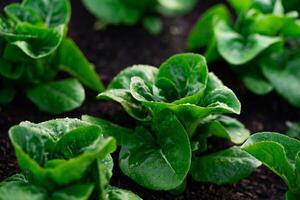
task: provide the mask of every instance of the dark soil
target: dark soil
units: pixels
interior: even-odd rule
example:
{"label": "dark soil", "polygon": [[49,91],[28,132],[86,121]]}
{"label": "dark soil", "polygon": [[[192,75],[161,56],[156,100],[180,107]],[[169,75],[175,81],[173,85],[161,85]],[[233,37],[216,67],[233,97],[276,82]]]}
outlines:
{"label": "dark soil", "polygon": [[[118,27],[110,26],[104,31],[95,31],[93,27],[95,20],[82,6],[79,0],[73,1],[73,15],[70,28],[70,35],[82,49],[90,61],[94,63],[103,81],[107,84],[121,69],[134,64],[148,64],[157,66],[171,55],[185,51],[185,43],[187,35],[202,12],[213,4],[223,2],[220,0],[202,1],[193,12],[185,16],[168,19],[163,19],[165,25],[163,35],[155,37],[146,32],[142,27]],[[145,189],[137,185],[125,176],[115,166],[115,173],[113,179],[113,185],[134,191],[144,199],[161,199],[188,200],[227,199],[233,200],[256,199],[282,199],[286,188],[281,180],[267,169],[263,167],[260,168],[248,178],[237,184],[221,186],[211,184],[197,183],[189,179],[186,191],[180,196],[175,197],[165,192],[156,192]],[[86,101],[82,107],[72,112],[59,116],[53,116],[38,111],[22,94],[11,104],[2,109],[0,113],[0,181],[18,171],[13,150],[9,142],[7,134],[9,127],[26,120],[34,122],[38,122],[61,117],[79,117],[83,114],[89,114],[108,119],[125,126],[134,126],[134,121],[116,104],[109,102],[102,102],[95,100],[96,93],[88,92]],[[269,131],[286,132],[285,121],[300,121],[300,111],[288,105],[284,100],[274,93],[265,97],[258,97],[247,91],[225,63],[221,62],[210,66],[210,70],[214,72],[222,79],[225,84],[234,90],[243,105],[242,113],[239,118],[252,132]],[[1,0],[0,8],[12,0]]]}

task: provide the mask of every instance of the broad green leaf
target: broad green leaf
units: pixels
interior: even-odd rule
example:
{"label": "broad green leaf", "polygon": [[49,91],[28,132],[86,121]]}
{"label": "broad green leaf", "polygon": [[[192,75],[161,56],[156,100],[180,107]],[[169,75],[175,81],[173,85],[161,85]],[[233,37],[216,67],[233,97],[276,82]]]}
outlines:
{"label": "broad green leaf", "polygon": [[45,190],[43,189],[27,183],[15,182],[2,182],[4,183],[0,183],[0,199],[3,200],[45,200],[47,199],[47,195]]}
{"label": "broad green leaf", "polygon": [[24,22],[28,22],[32,24],[42,24],[43,22],[43,20],[39,14],[33,9],[29,7],[25,7],[21,5],[16,3],[11,3],[13,4],[10,4],[4,8],[5,14],[11,19],[19,23]]}
{"label": "broad green leaf", "polygon": [[54,192],[49,199],[50,200],[89,200],[91,197],[94,187],[94,185],[92,184],[76,184],[78,185],[71,186],[66,188],[59,191]]}
{"label": "broad green leaf", "polygon": [[291,191],[299,190],[298,187],[299,184],[296,182],[295,175],[294,171],[295,167],[294,165],[296,156],[300,150],[300,142],[287,136],[281,134],[275,133],[261,132],[263,133],[258,133],[250,137],[242,147],[242,149],[246,151],[260,161],[274,172],[281,177],[288,186]]}
{"label": "broad green leaf", "polygon": [[154,83],[155,81],[155,76],[157,75],[158,69],[154,67],[146,65],[134,65],[134,66],[127,68],[119,73],[118,75],[114,77],[114,78],[111,82],[108,87],[108,91],[110,89],[130,89],[130,83],[132,78],[134,77],[138,77],[142,79],[148,84]]}
{"label": "broad green leaf", "polygon": [[24,65],[20,64],[14,64],[9,62],[4,59],[0,58],[0,75],[6,78],[11,79],[19,79],[23,73],[24,71]]}
{"label": "broad green leaf", "polygon": [[232,90],[225,86],[223,84],[218,78],[217,76],[212,73],[209,73],[207,86],[203,97],[199,103],[198,105],[203,107],[212,108],[217,112],[224,113],[231,113],[240,114],[241,109],[241,105],[238,99]]}
{"label": "broad green leaf", "polygon": [[237,120],[233,118],[225,116],[221,116],[221,117],[209,123],[204,125],[205,127],[205,131],[209,133],[209,135],[218,137],[230,140],[232,142],[235,144],[241,144],[246,140],[247,140],[250,135],[250,132],[246,129],[244,125]]}
{"label": "broad green leaf", "polygon": [[281,33],[285,31],[284,30],[290,23],[294,23],[295,19],[293,16],[283,15],[264,14],[257,12],[259,11],[252,10],[252,12],[250,11],[247,16],[250,19],[245,19],[249,21],[247,26],[245,27],[244,28],[243,33],[252,34],[261,34],[267,36],[277,36]]}
{"label": "broad green leaf", "polygon": [[133,97],[138,101],[142,102],[155,101],[164,101],[165,99],[164,97],[160,96],[159,92],[161,91],[154,85],[146,85],[145,81],[142,79],[138,77],[133,77],[131,80],[130,88],[130,92]]}
{"label": "broad green leaf", "polygon": [[268,79],[278,93],[282,96],[291,104],[296,107],[300,107],[300,92],[299,94],[300,80],[299,81],[300,71],[299,67],[300,58],[299,53],[292,55],[286,52],[280,53],[269,58],[264,60],[262,64],[262,68],[264,76]]}
{"label": "broad green leaf", "polygon": [[137,23],[140,18],[142,14],[143,10],[128,6],[123,0],[83,0],[83,2],[87,9],[94,15],[98,18],[107,23],[114,24],[118,24],[133,25]]}
{"label": "broad green leaf", "polygon": [[204,13],[197,22],[196,24],[189,35],[187,43],[187,47],[189,50],[193,50],[199,48],[206,47],[211,43],[214,38],[214,33],[213,22],[215,19],[222,20],[226,21],[227,23],[231,23],[231,18],[230,14],[228,10],[224,5],[220,4],[214,6]]}
{"label": "broad green leaf", "polygon": [[141,102],[138,101],[133,98],[129,90],[125,89],[108,89],[108,90],[102,93],[97,96],[98,99],[109,100],[113,100],[121,104],[126,111],[127,111],[129,115],[138,120],[144,121],[148,121],[152,118],[151,117],[147,108],[142,105]]}
{"label": "broad green leaf", "polygon": [[133,193],[129,191],[121,189],[114,187],[110,187],[108,190],[108,199],[111,200],[142,200],[142,199]]}
{"label": "broad green leaf", "polygon": [[100,126],[102,130],[102,134],[106,137],[110,136],[115,138],[117,142],[117,144],[122,146],[128,144],[128,141],[133,139],[133,137],[134,131],[128,128],[125,128],[117,125],[105,120],[98,118],[86,115],[83,115],[82,118],[83,121],[88,122],[94,125]]}
{"label": "broad green leaf", "polygon": [[0,200],[17,200],[21,199],[28,200],[88,200],[90,197],[94,187],[92,184],[79,184],[72,186],[67,187],[67,188],[52,192],[48,192],[44,189],[40,187],[34,185],[30,183],[26,179],[22,180],[14,180],[13,176],[12,179],[0,183]]}
{"label": "broad green leaf", "polygon": [[238,75],[245,85],[247,89],[257,95],[265,95],[269,93],[274,89],[272,85],[265,77],[262,72],[262,70],[260,66],[256,63],[256,60],[252,61],[254,62],[250,62],[245,65],[241,66],[233,66],[232,69]]}
{"label": "broad green leaf", "polygon": [[[208,75],[208,71],[205,58],[198,54],[186,53],[184,54],[178,54],[171,57],[167,60],[161,65],[156,78],[156,83],[157,87],[161,89],[163,94],[170,102],[175,101],[174,104],[188,103],[197,104],[202,95],[207,83]],[[173,99],[174,97],[165,95],[170,94],[170,90],[171,89],[176,90],[171,92],[172,93],[178,93],[178,99]],[[169,79],[169,82],[164,81]]]}
{"label": "broad green leaf", "polygon": [[97,196],[102,200],[103,198],[103,200],[107,199],[108,194],[109,182],[112,176],[113,164],[113,160],[111,156],[109,154],[105,159],[101,160],[98,160],[97,165],[97,167],[92,169],[92,174],[90,175],[94,178],[92,179],[96,179],[96,186]]}
{"label": "broad green leaf", "polygon": [[64,24],[68,24],[71,14],[71,6],[69,0],[24,0],[22,4],[22,6],[27,7],[33,9],[40,15],[44,22],[46,24],[51,27],[53,27]]}
{"label": "broad green leaf", "polygon": [[137,129],[135,134],[139,142],[133,142],[127,146],[122,146],[120,154],[120,167],[124,174],[128,176],[139,184],[150,189],[157,190],[169,190],[178,187],[184,180],[190,167],[191,157],[191,148],[187,134],[184,128],[175,116],[169,112],[163,111],[160,115],[155,117],[153,123],[153,131],[152,135],[149,130],[141,127]]}
{"label": "broad green leaf", "polygon": [[159,114],[162,110],[167,109],[173,111],[184,126],[190,138],[191,137],[192,137],[195,131],[199,124],[201,124],[205,118],[212,114],[216,111],[216,108],[210,107],[207,108],[187,103],[188,104],[179,104],[179,105],[171,103],[157,102],[144,102],[145,106],[150,108],[154,116]]}
{"label": "broad green leaf", "polygon": [[277,43],[281,43],[282,42],[281,38],[277,37],[273,37],[265,36],[258,34],[254,34],[247,36],[249,37],[244,37],[231,29],[226,23],[220,21],[215,24],[215,34],[217,38],[217,44],[219,52],[226,61],[233,65],[241,65],[246,63],[252,60],[268,48],[273,45]]}
{"label": "broad green leaf", "polygon": [[8,41],[13,45],[17,46],[21,50],[28,56],[34,59],[38,59],[43,58],[53,53],[57,49],[61,42],[64,34],[64,25],[61,25],[54,28],[49,28],[36,26],[26,23],[21,23],[12,28],[8,29],[4,25],[0,23],[0,34]]}
{"label": "broad green leaf", "polygon": [[61,65],[61,69],[66,71],[75,77],[79,80],[85,85],[91,89],[95,91],[100,92],[104,90],[104,87],[99,77],[94,68],[85,57],[78,47],[76,45],[71,39],[68,38],[63,40],[61,45],[59,49],[59,64]]}
{"label": "broad green leaf", "polygon": [[226,184],[232,184],[238,182],[244,178],[249,176],[256,168],[260,166],[261,163],[251,156],[246,152],[242,151],[239,147],[232,147],[232,148],[222,151],[207,155],[195,158],[192,162],[191,168],[190,172],[193,178],[197,181],[214,183],[219,185]]}
{"label": "broad green leaf", "polygon": [[257,74],[248,74],[244,76],[243,75],[242,79],[244,83],[247,88],[248,89],[252,92],[258,95],[265,95],[269,93],[274,89],[272,85],[263,77]]}
{"label": "broad green leaf", "polygon": [[51,189],[57,185],[67,185],[75,181],[81,180],[86,173],[86,172],[97,159],[101,160],[107,157],[107,155],[115,150],[115,141],[111,138],[102,139],[101,129],[96,126],[92,126],[87,123],[82,122],[78,120],[67,120],[55,120],[39,124],[34,124],[27,122],[14,127],[9,132],[10,138],[16,151],[17,159],[21,169],[25,174],[29,175],[31,181],[46,188]]}
{"label": "broad green leaf", "polygon": [[85,98],[85,93],[83,88],[81,84],[75,79],[65,79],[67,80],[57,81],[51,82],[37,86],[27,91],[27,96],[33,103],[37,105],[40,110],[48,113],[57,114],[73,110],[81,106]]}
{"label": "broad green leaf", "polygon": [[184,14],[192,10],[198,1],[199,0],[157,0],[158,2],[158,11],[165,15],[170,16],[174,16]]}
{"label": "broad green leaf", "polygon": [[4,49],[3,53],[2,58],[12,63],[19,63],[20,66],[20,63],[24,63],[29,61],[29,57],[20,49],[16,46],[12,44],[7,44]]}

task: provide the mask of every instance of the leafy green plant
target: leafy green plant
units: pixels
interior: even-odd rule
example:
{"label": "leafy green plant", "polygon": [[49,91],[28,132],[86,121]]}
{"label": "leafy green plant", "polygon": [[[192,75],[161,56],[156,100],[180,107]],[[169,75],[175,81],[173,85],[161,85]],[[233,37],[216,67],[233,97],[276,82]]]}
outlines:
{"label": "leafy green plant", "polygon": [[227,140],[236,145],[241,144],[249,137],[249,132],[241,123],[234,119],[223,114],[236,114],[240,113],[240,103],[233,91],[228,88],[212,73],[208,72],[205,58],[196,54],[179,54],[170,58],[158,68],[144,65],[137,65],[124,70],[114,78],[105,92],[99,94],[98,98],[113,100],[120,103],[129,114],[137,120],[140,125],[134,130],[118,126],[107,121],[89,116],[83,116],[83,120],[102,127],[104,136],[114,136],[121,147],[119,158],[121,171],[142,186],[155,190],[171,190],[182,187],[189,172],[195,180],[219,184],[234,183],[249,175],[260,163],[255,160],[248,154],[235,147],[211,154],[207,154],[207,138],[212,137],[218,137]]}
{"label": "leafy green plant", "polygon": [[300,25],[297,11],[290,11],[296,1],[285,1],[283,5],[281,0],[247,0],[243,1],[229,0],[228,1],[236,12],[237,17],[236,21],[233,21],[229,11],[225,5],[220,4],[213,7],[203,14],[193,29],[189,36],[187,44],[189,50],[201,48],[206,48],[205,54],[209,62],[213,62],[221,58],[228,62],[249,90],[258,95],[265,95],[275,90],[292,105],[300,108],[300,98],[298,90],[300,85],[299,78],[300,68],[298,67],[299,63],[299,52]]}
{"label": "leafy green plant", "polygon": [[79,120],[65,118],[67,119],[58,119],[36,124],[28,122],[23,122],[19,125],[11,128],[9,134],[11,141],[16,152],[17,160],[22,173],[14,176],[1,183],[0,184],[0,200],[31,199],[45,200],[70,199],[79,200],[98,199],[102,200],[117,199],[139,200],[140,198],[130,192],[113,187],[109,185],[109,181],[112,175],[113,161],[110,155],[116,148],[115,140],[111,137],[104,138],[102,132],[101,128]]}
{"label": "leafy green plant", "polygon": [[132,26],[141,21],[144,26],[150,33],[157,34],[161,32],[162,28],[162,24],[159,18],[153,15],[157,13],[167,16],[174,16],[183,14],[189,12],[196,4],[199,0],[145,0],[141,1],[129,0],[82,0],[83,3],[90,12],[98,18],[105,23],[119,25],[119,24]]}
{"label": "leafy green plant", "polygon": [[300,188],[299,181],[300,173],[299,159],[300,145],[300,141],[278,133],[263,132],[252,135],[243,145],[242,149],[249,153],[269,168],[275,173],[282,178],[282,179],[287,185],[289,189],[285,196],[285,200],[294,200],[299,199],[300,195]]}
{"label": "leafy green plant", "polygon": [[[89,88],[98,92],[102,91],[104,88],[96,72],[77,46],[70,38],[66,37],[68,23],[70,18],[71,12],[69,0],[24,0],[21,4],[17,3],[12,3],[4,8],[4,16],[0,16],[0,104],[4,105],[11,102],[19,91],[25,92],[27,96],[40,110],[51,113],[57,114],[72,110],[80,106],[85,99],[85,95],[82,83]],[[54,80],[59,71],[65,71],[76,78],[61,80]]]}

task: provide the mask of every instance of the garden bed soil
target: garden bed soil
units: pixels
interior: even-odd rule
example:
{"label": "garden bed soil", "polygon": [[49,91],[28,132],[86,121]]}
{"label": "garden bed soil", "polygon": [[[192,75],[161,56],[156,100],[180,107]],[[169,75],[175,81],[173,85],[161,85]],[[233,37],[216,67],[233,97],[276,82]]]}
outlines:
{"label": "garden bed soil", "polygon": [[[129,27],[117,26],[107,27],[105,31],[98,31],[94,29],[95,19],[85,10],[80,1],[72,1],[73,11],[69,34],[77,43],[91,62],[95,63],[96,69],[106,85],[121,69],[134,64],[147,64],[157,66],[173,54],[184,52],[186,39],[189,32],[201,13],[212,5],[222,2],[217,0],[202,1],[193,12],[187,15],[170,19],[163,19],[164,25],[164,32],[158,37],[152,36],[140,26]],[[262,199],[282,199],[286,189],[284,183],[274,174],[264,167],[260,167],[248,178],[237,184],[221,186],[203,183],[198,183],[188,178],[187,189],[182,195],[174,196],[165,192],[157,192],[144,189],[123,175],[118,168],[116,158],[113,180],[113,185],[126,189],[132,190],[146,200],[205,200],[209,199],[214,200],[222,199],[231,200]],[[88,114],[104,118],[125,126],[134,126],[134,122],[122,109],[119,105],[111,102],[102,102],[95,99],[96,93],[88,91],[86,101],[82,107],[72,112],[57,116],[50,115],[41,112],[21,94],[9,105],[0,110],[0,181],[19,171],[18,170],[13,150],[8,138],[8,129],[12,126],[26,120],[34,122],[39,122],[55,118],[66,117],[79,117],[83,114]],[[300,111],[288,105],[284,100],[274,93],[264,97],[255,96],[246,90],[235,74],[230,71],[228,66],[222,61],[209,66],[210,70],[216,73],[238,96],[242,104],[242,114],[238,117],[251,132],[268,131],[286,132],[285,121],[300,121]],[[11,0],[1,0],[0,4],[1,8]]]}

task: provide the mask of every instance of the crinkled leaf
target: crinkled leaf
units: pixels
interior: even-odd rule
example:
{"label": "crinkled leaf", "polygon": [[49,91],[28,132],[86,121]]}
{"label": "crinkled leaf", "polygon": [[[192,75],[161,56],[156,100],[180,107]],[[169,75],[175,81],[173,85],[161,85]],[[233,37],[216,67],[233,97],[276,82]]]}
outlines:
{"label": "crinkled leaf", "polygon": [[97,96],[98,99],[111,100],[113,100],[121,104],[126,111],[127,111],[129,115],[136,119],[143,121],[148,121],[152,118],[151,117],[147,108],[146,108],[138,101],[133,98],[129,90],[125,89],[108,89],[108,90],[102,93]]}
{"label": "crinkled leaf", "polygon": [[190,51],[191,50],[208,46],[212,41],[214,38],[214,32],[213,23],[214,19],[223,20],[229,23],[231,22],[231,18],[230,14],[228,10],[224,5],[220,4],[219,4],[215,6],[214,6],[204,13],[197,22],[193,29],[189,35],[187,43],[187,47]]}
{"label": "crinkled leaf", "polygon": [[85,57],[78,47],[77,46],[71,39],[68,38],[63,40],[61,45],[59,49],[59,65],[60,63],[62,69],[66,71],[75,77],[79,80],[85,85],[91,89],[95,91],[100,92],[104,90],[104,87],[99,77],[94,68]]}
{"label": "crinkled leaf", "polygon": [[5,14],[10,18],[14,20],[19,23],[24,22],[28,22],[32,24],[41,24],[43,23],[43,19],[41,17],[34,9],[29,7],[25,7],[21,5],[16,3],[11,3],[13,4],[10,4],[4,8]]}
{"label": "crinkled leaf", "polygon": [[17,180],[13,178],[13,180],[9,180],[1,183],[0,186],[0,199],[3,200],[20,200],[18,199],[27,200],[83,200],[88,200],[90,197],[94,187],[92,184],[80,184],[72,186],[67,187],[67,188],[52,192],[48,192],[44,189],[28,183],[26,179],[22,180]]}
{"label": "crinkled leaf", "polygon": [[241,105],[238,99],[232,90],[227,87],[223,84],[221,80],[219,80],[217,76],[212,73],[209,73],[209,76],[206,90],[203,97],[199,103],[200,106],[210,108],[214,108],[217,112],[224,113],[232,113],[239,114],[241,110]]}
{"label": "crinkled leaf", "polygon": [[258,34],[254,34],[247,36],[249,37],[244,37],[231,29],[227,24],[221,21],[218,21],[215,26],[215,33],[217,40],[218,51],[226,61],[233,65],[241,65],[246,63],[252,60],[256,57],[261,53],[271,46],[277,43],[281,43],[281,38],[277,37],[273,37],[265,36]]}
{"label": "crinkled leaf", "polygon": [[143,200],[140,197],[129,191],[121,189],[114,187],[110,187],[108,190],[108,199],[111,200]]}
{"label": "crinkled leaf", "polygon": [[64,25],[61,25],[54,28],[49,28],[36,26],[26,23],[21,23],[12,28],[6,28],[4,23],[0,23],[0,34],[8,41],[13,45],[17,46],[20,49],[28,56],[34,59],[37,59],[45,57],[53,53],[57,49],[61,42],[64,34]]}
{"label": "crinkled leaf", "polygon": [[[161,65],[158,73],[156,77],[156,85],[162,90],[162,94],[170,101],[175,101],[174,103],[178,104],[183,103],[190,103],[197,104],[206,86],[207,81],[208,77],[208,71],[205,58],[198,54],[186,53],[184,54],[178,54],[172,57],[167,60]],[[173,99],[174,97],[165,95],[170,93],[169,89],[174,89],[177,91],[172,91],[172,93],[178,93],[178,99]],[[165,80],[169,80],[169,82],[164,81]],[[163,80],[162,84],[161,80]]]}
{"label": "crinkled leaf", "polygon": [[35,183],[51,189],[56,185],[66,185],[81,179],[85,174],[88,168],[98,159],[102,160],[107,157],[107,155],[115,150],[115,142],[112,138],[102,139],[101,129],[96,126],[92,126],[87,123],[82,122],[78,120],[66,120],[55,120],[39,124],[34,124],[26,122],[12,128],[9,133],[12,142],[16,152],[18,162],[21,168],[31,179]]}
{"label": "crinkled leaf", "polygon": [[197,181],[214,183],[219,185],[226,184],[230,184],[238,182],[244,178],[249,176],[261,163],[251,156],[246,152],[242,151],[239,147],[232,147],[232,148],[205,156],[197,157],[192,161],[191,169],[190,172],[193,178]]}
{"label": "crinkled leaf", "polygon": [[63,24],[68,24],[71,14],[71,6],[69,0],[23,0],[25,1],[21,4],[25,7],[28,7],[35,10],[42,18],[45,24],[46,24],[51,27],[54,27]]}
{"label": "crinkled leaf", "polygon": [[19,199],[26,200],[46,200],[47,198],[46,191],[43,189],[27,183],[15,182],[4,182],[0,184],[0,199],[3,200],[21,200]]}
{"label": "crinkled leaf", "polygon": [[51,82],[37,86],[27,91],[27,96],[33,103],[37,105],[39,109],[43,111],[48,113],[57,114],[73,110],[81,106],[85,98],[85,93],[83,88],[79,81],[75,79],[65,79],[67,80],[57,81]]}
{"label": "crinkled leaf", "polygon": [[138,77],[133,77],[131,80],[130,87],[130,91],[132,96],[138,101],[144,102],[153,101],[163,101],[165,100],[164,97],[159,94],[160,90],[154,85],[146,85],[145,81],[142,79]]}
{"label": "crinkled leaf", "polygon": [[154,67],[146,65],[134,65],[134,66],[127,68],[119,73],[118,75],[114,77],[114,78],[111,82],[108,87],[108,91],[110,89],[130,89],[130,87],[131,79],[134,77],[138,77],[144,80],[146,84],[153,84],[155,81],[155,77],[158,71],[158,69]]}
{"label": "crinkled leaf", "polygon": [[189,140],[186,132],[184,128],[175,116],[169,112],[164,111],[154,118],[153,127],[153,137],[147,129],[141,127],[136,130],[136,136],[139,142],[133,142],[127,146],[122,146],[120,154],[120,167],[124,174],[128,176],[139,184],[150,189],[157,190],[169,190],[178,187],[184,180],[190,167],[191,157],[191,150]]}

